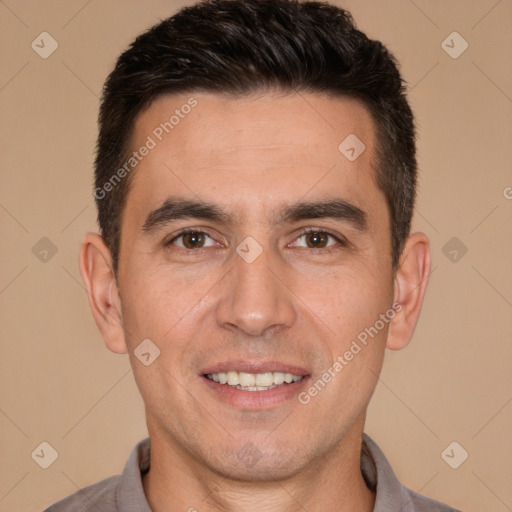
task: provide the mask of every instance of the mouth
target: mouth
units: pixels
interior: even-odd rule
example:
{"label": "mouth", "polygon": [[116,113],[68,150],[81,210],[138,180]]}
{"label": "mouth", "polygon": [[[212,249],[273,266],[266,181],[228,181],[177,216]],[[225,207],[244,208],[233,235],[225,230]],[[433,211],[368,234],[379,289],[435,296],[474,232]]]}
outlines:
{"label": "mouth", "polygon": [[295,375],[291,373],[277,372],[253,373],[241,372],[230,370],[232,371],[204,374],[206,378],[216,383],[233,387],[239,390],[254,392],[257,391],[264,391],[273,389],[279,386],[300,382],[304,377],[300,375]]}
{"label": "mouth", "polygon": [[232,406],[248,410],[260,410],[274,407],[294,398],[304,387],[310,375],[304,368],[278,363],[267,363],[231,362],[221,364],[205,369],[200,375],[207,388],[212,392],[217,399]]}

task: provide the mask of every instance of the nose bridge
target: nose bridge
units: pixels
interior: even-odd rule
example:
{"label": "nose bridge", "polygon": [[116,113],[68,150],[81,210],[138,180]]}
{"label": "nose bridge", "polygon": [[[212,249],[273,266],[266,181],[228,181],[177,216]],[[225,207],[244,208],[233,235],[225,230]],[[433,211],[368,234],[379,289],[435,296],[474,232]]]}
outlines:
{"label": "nose bridge", "polygon": [[289,327],[295,322],[295,311],[293,303],[293,295],[278,276],[281,265],[279,258],[273,258],[271,251],[255,244],[253,240],[247,240],[237,247],[237,253],[233,258],[233,269],[228,275],[217,309],[217,320],[220,325],[236,327],[253,336],[263,335],[269,328],[284,327]]}

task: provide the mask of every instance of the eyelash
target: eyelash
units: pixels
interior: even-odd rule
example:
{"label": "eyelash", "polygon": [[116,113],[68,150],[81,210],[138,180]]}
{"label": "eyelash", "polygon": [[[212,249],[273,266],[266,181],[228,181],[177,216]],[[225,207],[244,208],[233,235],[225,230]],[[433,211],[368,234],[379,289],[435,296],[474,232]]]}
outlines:
{"label": "eyelash", "polygon": [[301,232],[297,237],[297,239],[305,235],[312,233],[322,233],[326,234],[335,240],[340,245],[336,245],[323,248],[311,249],[318,253],[330,253],[334,251],[347,246],[348,244],[347,240],[339,235],[333,233],[327,229],[323,228],[304,228]]}
{"label": "eyelash", "polygon": [[[296,240],[307,234],[314,233],[323,233],[333,238],[339,245],[332,246],[321,248],[309,248],[318,253],[330,253],[341,248],[349,246],[345,238],[335,234],[324,228],[304,228],[296,238]],[[196,228],[185,228],[179,232],[164,244],[166,247],[169,246],[179,238],[189,233],[199,233],[204,234],[213,239],[207,232]],[[188,252],[200,253],[209,248],[197,248],[195,249],[183,249]]]}

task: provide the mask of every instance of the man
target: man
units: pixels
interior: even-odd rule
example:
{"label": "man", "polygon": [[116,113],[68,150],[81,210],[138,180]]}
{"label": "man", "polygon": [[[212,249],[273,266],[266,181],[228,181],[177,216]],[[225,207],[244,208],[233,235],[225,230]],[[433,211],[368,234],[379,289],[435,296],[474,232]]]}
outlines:
{"label": "man", "polygon": [[190,6],[141,35],[121,57],[107,81],[101,106],[95,191],[101,235],[88,233],[81,246],[80,267],[94,317],[110,351],[128,354],[145,406],[149,438],[136,445],[121,476],[101,481],[52,506],[47,510],[156,511],[310,511],[379,512],[446,511],[454,509],[408,490],[398,482],[379,447],[363,432],[367,407],[376,385],[386,349],[402,349],[410,341],[419,315],[430,268],[428,238],[422,233],[409,234],[417,181],[413,119],[395,61],[385,48],[355,29],[349,13],[328,4],[287,0],[216,0]]}

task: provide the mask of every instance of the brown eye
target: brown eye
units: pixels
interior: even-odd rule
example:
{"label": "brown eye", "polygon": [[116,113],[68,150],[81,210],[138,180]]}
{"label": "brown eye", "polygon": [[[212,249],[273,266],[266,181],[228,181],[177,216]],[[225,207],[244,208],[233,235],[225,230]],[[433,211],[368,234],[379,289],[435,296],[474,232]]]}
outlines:
{"label": "brown eye", "polygon": [[307,246],[311,248],[323,248],[327,246],[328,240],[330,235],[324,232],[311,232],[304,235],[305,237]]}
{"label": "brown eye", "polygon": [[191,233],[186,233],[182,235],[183,241],[184,246],[189,249],[193,249],[198,247],[202,247],[204,245],[205,239],[204,233],[198,232],[193,232]]}
{"label": "brown eye", "polygon": [[181,248],[191,250],[196,249],[200,249],[211,246],[215,244],[214,240],[206,233],[201,231],[186,231],[188,232],[183,232],[172,239],[165,245],[175,245]]}
{"label": "brown eye", "polygon": [[330,250],[330,248],[336,249],[336,247],[345,245],[342,239],[328,232],[318,229],[309,229],[297,238],[296,246],[311,249],[325,249]]}

